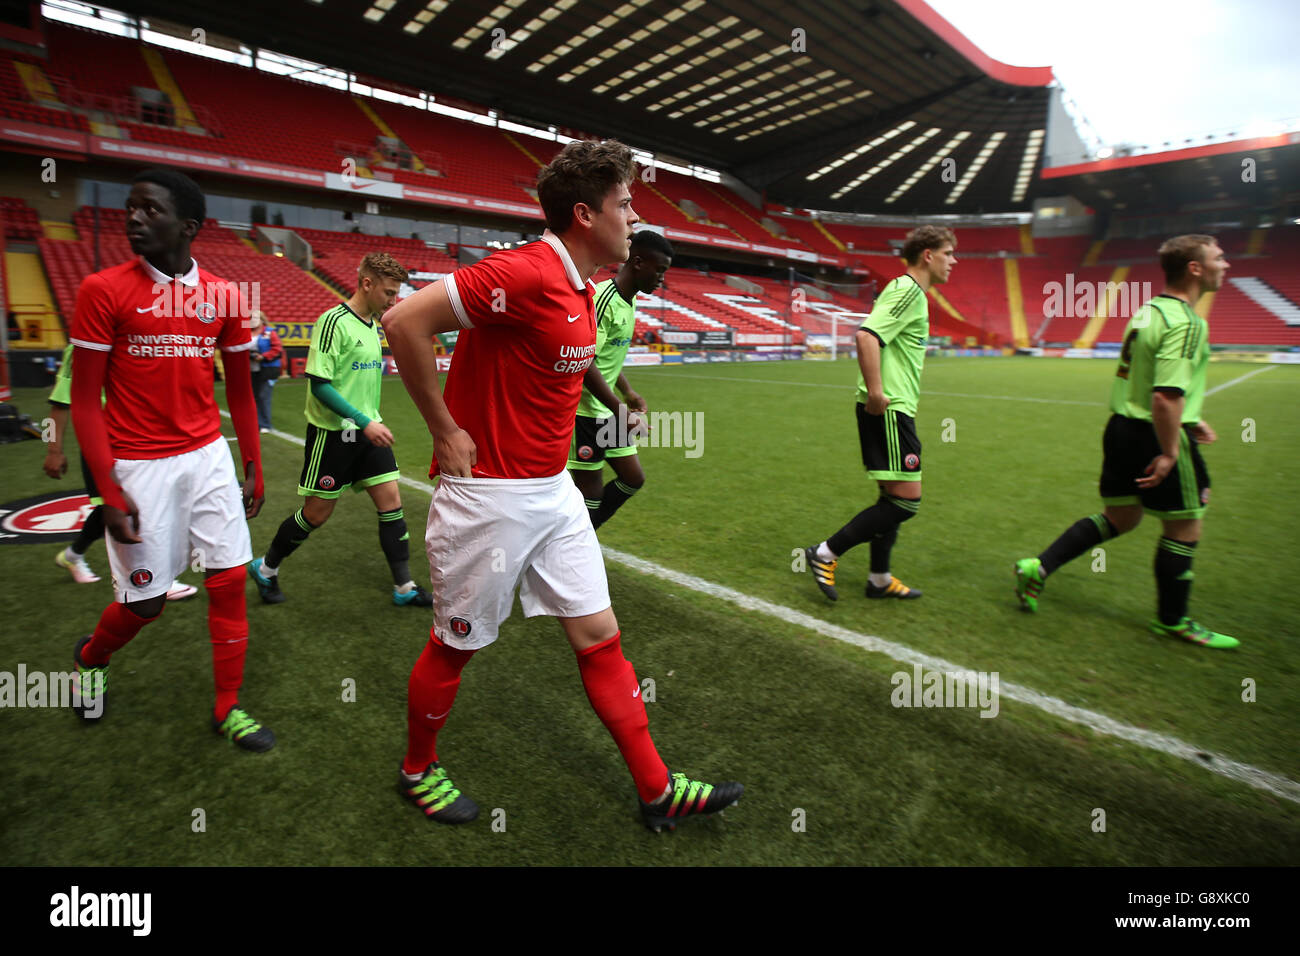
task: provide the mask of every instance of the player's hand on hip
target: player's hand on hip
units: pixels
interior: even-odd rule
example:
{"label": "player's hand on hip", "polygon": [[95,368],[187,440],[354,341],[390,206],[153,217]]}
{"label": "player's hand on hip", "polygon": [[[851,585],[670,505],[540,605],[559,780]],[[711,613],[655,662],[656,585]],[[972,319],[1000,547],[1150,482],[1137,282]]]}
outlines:
{"label": "player's hand on hip", "polygon": [[434,452],[438,462],[440,474],[455,477],[472,477],[472,467],[477,461],[476,446],[470,435],[462,429],[457,429],[446,436],[434,437]]}
{"label": "player's hand on hip", "polygon": [[1217,435],[1211,427],[1205,421],[1199,422],[1190,429],[1192,436],[1198,444],[1211,444],[1217,440]]}
{"label": "player's hand on hip", "polygon": [[881,393],[874,395],[869,393],[866,404],[866,409],[869,414],[877,416],[883,415],[891,401],[885,394]]}
{"label": "player's hand on hip", "polygon": [[380,447],[391,447],[394,442],[394,438],[390,430],[383,423],[376,421],[370,421],[362,431],[363,435],[373,444]]}
{"label": "player's hand on hip", "polygon": [[1176,459],[1170,456],[1162,454],[1152,460],[1144,472],[1144,477],[1137,479],[1136,483],[1139,488],[1147,489],[1156,487],[1162,483],[1176,463]]}
{"label": "player's hand on hip", "polygon": [[139,517],[138,508],[128,494],[123,489],[122,498],[127,507],[125,511],[106,504],[102,508],[102,516],[105,529],[116,540],[124,544],[141,543],[139,535]]}
{"label": "player's hand on hip", "polygon": [[61,479],[67,470],[67,459],[64,453],[50,449],[48,452],[43,464],[43,469],[46,475],[53,479]]}

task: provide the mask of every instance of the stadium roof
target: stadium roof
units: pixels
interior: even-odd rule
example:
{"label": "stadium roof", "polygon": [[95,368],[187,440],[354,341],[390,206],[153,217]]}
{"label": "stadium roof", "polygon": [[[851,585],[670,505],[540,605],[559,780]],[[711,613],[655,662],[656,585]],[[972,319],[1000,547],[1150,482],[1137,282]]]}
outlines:
{"label": "stadium roof", "polygon": [[1093,208],[1142,212],[1202,206],[1229,205],[1259,208],[1280,207],[1300,201],[1300,131],[1130,156],[1121,156],[1043,169],[1042,194],[1070,194]]}
{"label": "stadium roof", "polygon": [[114,6],[139,16],[185,22],[279,52],[494,108],[505,117],[618,138],[671,159],[727,170],[775,201],[791,206],[849,211],[959,213],[1029,209],[1042,156],[1051,69],[1011,67],[989,58],[921,0],[820,0],[797,7],[775,0],[504,0],[493,7],[481,0],[304,0],[258,4],[256,17],[227,0],[114,0]]}

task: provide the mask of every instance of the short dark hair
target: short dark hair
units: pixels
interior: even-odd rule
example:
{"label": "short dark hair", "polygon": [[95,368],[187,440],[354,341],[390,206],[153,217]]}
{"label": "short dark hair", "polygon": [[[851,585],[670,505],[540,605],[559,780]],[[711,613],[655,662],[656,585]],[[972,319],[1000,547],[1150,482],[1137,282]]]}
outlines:
{"label": "short dark hair", "polygon": [[956,240],[953,231],[947,227],[932,225],[922,225],[912,230],[907,236],[902,249],[902,256],[909,266],[918,263],[923,252],[928,249],[937,250],[947,243],[951,243],[956,249]]}
{"label": "short dark hair", "polygon": [[539,171],[537,185],[539,202],[542,207],[548,228],[557,234],[565,232],[572,225],[574,204],[584,203],[594,210],[598,210],[606,197],[616,186],[629,184],[635,177],[635,166],[630,148],[615,140],[600,142],[577,140],[567,144],[553,160]]}
{"label": "short dark hair", "polygon": [[132,183],[149,182],[166,188],[169,192],[178,217],[184,220],[196,220],[201,227],[206,217],[206,201],[200,187],[188,176],[178,171],[164,167],[152,167],[142,171],[133,178]]}
{"label": "short dark hair", "polygon": [[1158,251],[1159,261],[1167,282],[1174,282],[1183,278],[1191,262],[1203,263],[1205,254],[1202,250],[1216,244],[1218,240],[1212,236],[1201,234],[1187,234],[1170,238],[1161,245]]}
{"label": "short dark hair", "polygon": [[630,254],[638,254],[659,253],[666,259],[671,260],[674,255],[673,247],[663,234],[650,229],[641,229],[634,233],[630,242]]}

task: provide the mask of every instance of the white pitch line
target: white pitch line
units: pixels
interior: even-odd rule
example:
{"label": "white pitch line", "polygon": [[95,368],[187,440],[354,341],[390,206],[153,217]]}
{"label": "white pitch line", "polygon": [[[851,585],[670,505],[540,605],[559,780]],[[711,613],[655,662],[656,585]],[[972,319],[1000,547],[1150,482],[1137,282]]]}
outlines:
{"label": "white pitch line", "polygon": [[1261,368],[1256,369],[1230,381],[1211,388],[1205,392],[1205,397],[1207,397],[1259,374],[1268,371],[1277,367],[1276,365],[1268,365]]}
{"label": "white pitch line", "polygon": [[[1024,703],[1067,721],[1087,727],[1097,733],[1118,738],[1142,747],[1181,758],[1197,766],[1300,804],[1300,784],[1288,778],[1195,746],[1178,738],[1141,729],[1017,684],[999,680],[999,696]],[[957,675],[968,674],[972,670],[885,639],[853,631],[787,607],[769,602],[703,579],[667,568],[602,545],[602,551],[607,558],[634,570],[778,619],[907,664],[919,665],[926,669]],[[399,483],[431,495],[434,485],[402,476]],[[305,446],[305,439],[274,429],[268,434]]]}
{"label": "white pitch line", "polygon": [[[1097,733],[1115,737],[1146,748],[1182,758],[1198,766],[1300,804],[1300,784],[1285,777],[1194,746],[1177,738],[1131,726],[1099,713],[1075,706],[1027,687],[1004,681],[999,681],[1000,696],[1024,703],[1070,722],[1085,726]],[[691,575],[669,569],[608,547],[603,547],[605,556],[632,569],[716,598],[720,598],[747,610],[756,611],[792,624],[870,651],[881,653],[900,662],[955,675],[971,673],[969,669],[881,638],[856,632],[784,606],[769,602]]]}
{"label": "white pitch line", "polygon": [[[1089,407],[1104,407],[1104,403],[1028,397],[1024,396],[1011,396],[948,392],[923,389],[922,398],[929,395],[968,398],[1082,406]],[[715,376],[678,373],[674,372],[672,376],[677,378],[794,386],[832,388],[848,391],[855,386],[849,385],[773,380],[735,376]],[[635,369],[638,374],[647,369]]]}

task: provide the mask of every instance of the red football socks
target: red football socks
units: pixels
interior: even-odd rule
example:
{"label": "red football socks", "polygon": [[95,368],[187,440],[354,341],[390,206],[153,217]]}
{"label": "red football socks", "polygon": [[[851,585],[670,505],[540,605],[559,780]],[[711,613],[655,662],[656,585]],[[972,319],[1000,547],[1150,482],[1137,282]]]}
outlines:
{"label": "red football socks", "polygon": [[634,670],[621,651],[621,631],[611,638],[577,653],[578,664],[586,692],[593,708],[613,737],[632,775],[641,799],[648,803],[660,799],[668,782],[668,772],[656,749],[648,730],[648,719]]}
{"label": "red football socks", "polygon": [[443,644],[431,631],[430,638],[412,671],[408,683],[408,748],[403,764],[403,771],[410,775],[423,774],[430,763],[437,760],[436,745],[438,733],[446,722],[459,686],[462,669],[475,652],[456,649]]}
{"label": "red football socks", "polygon": [[144,626],[158,617],[144,618],[131,611],[123,604],[114,602],[104,610],[90,640],[81,651],[81,663],[88,667],[102,667],[109,663],[111,655],[131,641]]}
{"label": "red football socks", "polygon": [[208,617],[216,695],[214,714],[219,721],[224,720],[230,711],[238,702],[238,694],[242,681],[248,634],[245,593],[244,569],[240,567],[226,569],[206,577],[204,583],[209,598]]}

